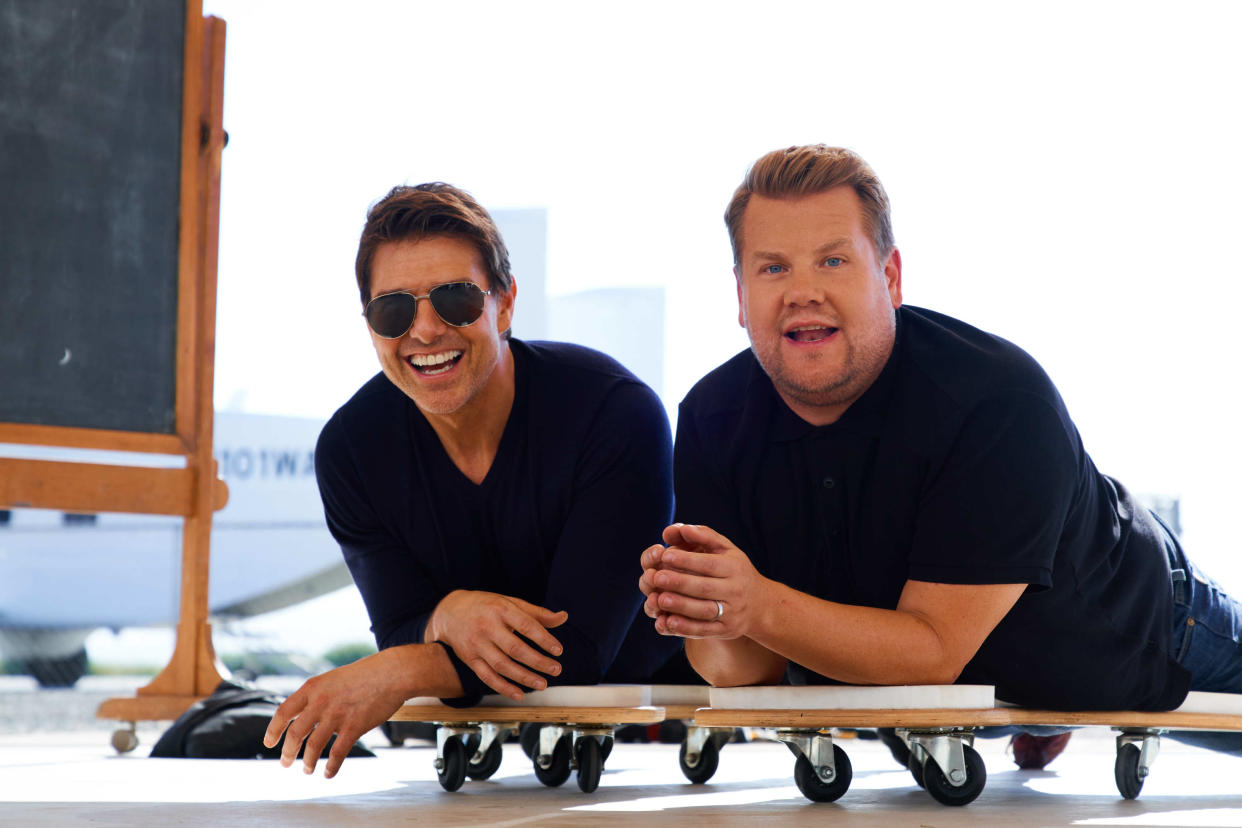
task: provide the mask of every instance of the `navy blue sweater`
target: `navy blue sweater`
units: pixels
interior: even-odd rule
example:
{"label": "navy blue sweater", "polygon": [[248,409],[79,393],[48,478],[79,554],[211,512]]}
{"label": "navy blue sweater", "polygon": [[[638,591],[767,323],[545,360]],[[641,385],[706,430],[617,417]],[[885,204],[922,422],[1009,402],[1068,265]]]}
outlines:
{"label": "navy blue sweater", "polygon": [[[364,600],[379,648],[421,642],[431,612],[446,594],[457,589],[484,590],[517,597],[555,611],[567,610],[568,622],[552,631],[564,648],[561,674],[549,683],[570,684],[644,680],[675,653],[681,642],[657,635],[641,608],[639,553],[658,539],[672,512],[671,442],[667,418],[657,395],[612,358],[573,344],[513,341],[516,397],[493,464],[482,483],[475,485],[457,469],[416,405],[380,373],[365,384],[326,424],[317,443],[316,470],[327,521]],[[467,701],[492,691],[449,649]]]}

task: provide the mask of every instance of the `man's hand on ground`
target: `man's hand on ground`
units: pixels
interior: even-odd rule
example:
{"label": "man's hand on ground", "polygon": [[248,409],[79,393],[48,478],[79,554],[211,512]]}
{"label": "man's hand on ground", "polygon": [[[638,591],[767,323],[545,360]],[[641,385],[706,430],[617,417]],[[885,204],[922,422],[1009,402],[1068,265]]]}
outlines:
{"label": "man's hand on ground", "polygon": [[285,733],[280,763],[286,768],[292,765],[304,741],[304,772],[313,773],[318,759],[333,733],[337,735],[325,767],[325,779],[335,775],[355,742],[365,733],[387,720],[406,701],[409,678],[399,666],[402,654],[395,648],[377,653],[310,679],[280,705],[269,724],[263,740],[265,747],[274,747]]}
{"label": "man's hand on ground", "polygon": [[557,676],[561,669],[558,662],[528,644],[520,635],[554,656],[562,655],[563,645],[547,631],[564,623],[568,616],[564,611],[554,612],[519,599],[485,591],[455,590],[440,601],[427,624],[425,641],[440,641],[451,646],[458,657],[471,668],[488,687],[515,700],[521,700],[523,692],[515,683],[537,690],[544,689],[548,684],[543,675]]}
{"label": "man's hand on ground", "polygon": [[657,631],[689,638],[734,638],[750,635],[765,604],[768,581],[757,572],[745,554],[722,535],[705,526],[675,524],[666,528],[662,535],[667,547],[656,545],[644,551],[641,560],[644,570],[639,587],[647,597],[643,610],[655,621]]}

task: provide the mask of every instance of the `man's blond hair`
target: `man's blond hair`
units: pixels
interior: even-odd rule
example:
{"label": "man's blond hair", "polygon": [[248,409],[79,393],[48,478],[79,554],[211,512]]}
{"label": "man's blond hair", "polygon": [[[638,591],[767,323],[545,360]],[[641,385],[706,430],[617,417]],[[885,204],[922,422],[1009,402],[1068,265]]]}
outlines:
{"label": "man's blond hair", "polygon": [[895,246],[891,224],[889,200],[883,186],[873,170],[860,156],[848,149],[817,144],[791,147],[771,152],[758,159],[749,169],[742,183],[735,192],[724,216],[731,241],[735,265],[740,261],[742,242],[742,222],[750,197],[755,194],[772,198],[795,198],[817,194],[841,185],[852,186],[862,203],[864,223],[879,259],[883,261]]}

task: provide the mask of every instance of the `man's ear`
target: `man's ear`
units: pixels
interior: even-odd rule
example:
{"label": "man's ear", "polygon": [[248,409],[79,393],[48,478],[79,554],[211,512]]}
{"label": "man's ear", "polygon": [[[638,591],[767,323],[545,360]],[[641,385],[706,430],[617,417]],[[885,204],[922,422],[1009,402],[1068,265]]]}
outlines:
{"label": "man's ear", "polygon": [[890,253],[884,265],[884,274],[893,309],[898,309],[902,303],[902,269],[900,252],[895,246]]}
{"label": "man's ear", "polygon": [[500,334],[509,330],[512,326],[517,288],[517,282],[516,277],[511,276],[510,284],[507,291],[499,294],[497,298],[498,305],[497,318],[497,329]]}
{"label": "man's ear", "polygon": [[735,278],[738,302],[738,322],[741,327],[746,328],[745,320],[743,300],[741,279],[739,267],[735,264],[733,268],[733,273]]}

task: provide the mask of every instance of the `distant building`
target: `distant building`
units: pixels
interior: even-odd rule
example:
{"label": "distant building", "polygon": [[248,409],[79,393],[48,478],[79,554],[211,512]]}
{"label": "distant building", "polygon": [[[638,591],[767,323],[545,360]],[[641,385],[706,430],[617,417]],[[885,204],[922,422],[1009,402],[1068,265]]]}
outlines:
{"label": "distant building", "polygon": [[489,210],[499,229],[509,251],[511,268],[518,286],[518,310],[514,318],[513,335],[526,340],[548,339],[546,289],[547,253],[547,208]]}
{"label": "distant building", "polygon": [[547,210],[543,208],[489,210],[509,248],[512,269],[518,284],[518,300],[513,329],[514,336],[527,340],[546,339],[576,343],[601,350],[618,360],[663,397],[664,387],[664,348],[665,292],[662,287],[618,287],[595,289],[549,297],[547,293]]}
{"label": "distant building", "polygon": [[554,296],[549,299],[549,338],[581,344],[603,351],[616,359],[663,397],[664,367],[665,292],[662,287],[642,288],[605,288]]}

